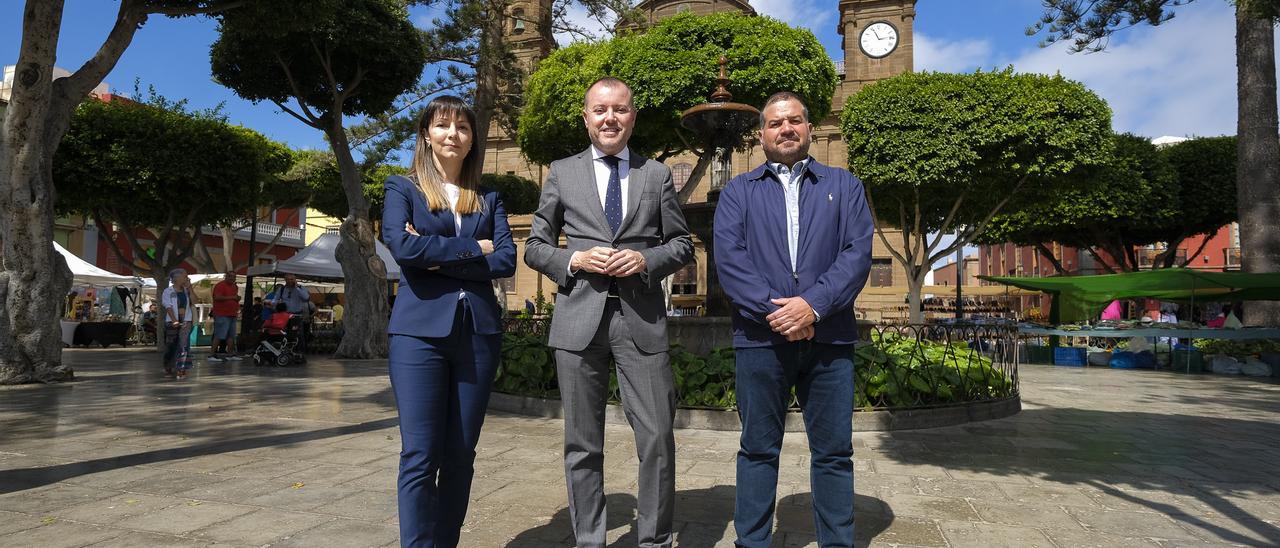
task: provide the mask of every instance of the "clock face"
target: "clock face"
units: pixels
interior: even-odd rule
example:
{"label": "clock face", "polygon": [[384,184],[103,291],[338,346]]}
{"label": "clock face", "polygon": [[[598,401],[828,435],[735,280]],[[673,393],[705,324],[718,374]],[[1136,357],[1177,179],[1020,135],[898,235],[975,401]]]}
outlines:
{"label": "clock face", "polygon": [[864,28],[859,39],[861,49],[868,56],[872,58],[882,58],[890,54],[898,44],[898,30],[889,23],[881,21],[873,23]]}

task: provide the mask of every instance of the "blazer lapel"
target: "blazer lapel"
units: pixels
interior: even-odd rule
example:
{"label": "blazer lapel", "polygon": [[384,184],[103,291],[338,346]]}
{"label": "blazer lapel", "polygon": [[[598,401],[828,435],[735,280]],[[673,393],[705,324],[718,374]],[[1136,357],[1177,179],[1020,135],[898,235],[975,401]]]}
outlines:
{"label": "blazer lapel", "polygon": [[592,211],[593,217],[602,233],[607,235],[607,239],[612,239],[612,232],[604,212],[597,188],[597,183],[595,175],[594,162],[590,148],[580,155],[579,170],[580,170],[579,179],[585,183],[581,186],[583,193],[582,200],[587,203],[587,208]]}
{"label": "blazer lapel", "polygon": [[629,162],[630,168],[628,174],[627,205],[624,217],[619,229],[619,233],[623,232],[631,225],[638,210],[640,201],[646,186],[650,170],[646,169],[646,159],[634,153],[630,153]]}
{"label": "blazer lapel", "polygon": [[[465,215],[461,217],[461,232],[459,236],[475,238],[477,228],[481,219],[489,213],[483,209],[475,214]],[[484,201],[484,195],[479,195],[480,200]]]}

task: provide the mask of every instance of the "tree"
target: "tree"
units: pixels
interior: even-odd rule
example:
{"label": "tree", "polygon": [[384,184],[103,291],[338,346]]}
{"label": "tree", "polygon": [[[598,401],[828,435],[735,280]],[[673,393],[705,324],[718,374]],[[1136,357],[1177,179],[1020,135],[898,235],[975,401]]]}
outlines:
{"label": "tree", "polygon": [[[157,293],[168,286],[167,273],[191,258],[205,226],[231,223],[268,200],[268,192],[278,193],[277,199],[296,200],[284,205],[299,205],[305,198],[278,181],[292,161],[288,148],[246,128],[228,125],[216,111],[188,112],[182,103],[172,103],[154,97],[148,104],[119,99],[108,102],[90,100],[80,106],[54,159],[53,177],[59,189],[56,211],[91,218],[103,235],[123,234],[129,243],[131,259],[111,236],[107,238],[113,253],[136,272],[149,274],[156,282]],[[145,246],[133,230],[146,226],[154,235],[154,243]]]}
{"label": "tree", "polygon": [[374,115],[386,112],[400,95],[414,87],[428,59],[427,42],[409,20],[405,0],[281,0],[261,3],[220,16],[220,35],[210,51],[214,77],[242,97],[252,101],[269,101],[305,124],[325,133],[337,164],[348,208],[335,254],[343,268],[348,320],[336,356],[355,358],[385,357],[387,349],[386,329],[388,316],[385,282],[386,268],[375,252],[375,236],[359,167],[354,159],[343,116]]}
{"label": "tree", "polygon": [[[1237,200],[1237,137],[1230,136],[1192,139],[1161,148],[1161,152],[1175,172],[1179,210],[1173,222],[1157,227],[1152,239],[1167,244],[1166,251],[1154,261],[1162,267],[1187,266],[1190,260],[1198,256],[1208,242],[1222,227],[1239,219]],[[1184,240],[1198,234],[1207,234],[1199,249],[1189,254],[1182,264],[1176,264],[1176,251]]]}
{"label": "tree", "polygon": [[[1107,157],[1111,114],[1105,102],[1080,84],[1057,76],[1018,74],[1008,71],[968,74],[908,73],[873,83],[848,100],[842,113],[841,129],[849,149],[849,166],[864,181],[876,227],[893,226],[902,230],[902,244],[895,249],[880,227],[879,236],[908,273],[911,322],[923,322],[920,291],[927,274],[935,263],[983,235],[993,217],[1007,208],[1016,209],[1055,188],[1065,174],[1083,165],[1099,164]],[[942,246],[942,234],[958,233],[955,241]]]}
{"label": "tree", "polygon": [[68,77],[55,79],[53,72],[65,0],[29,0],[24,7],[21,42],[12,93],[0,127],[0,254],[4,270],[0,274],[0,305],[6,313],[0,314],[0,384],[59,381],[72,378],[73,370],[61,362],[61,338],[57,321],[63,297],[71,285],[71,274],[65,262],[49,243],[53,238],[54,184],[52,178],[53,157],[76,107],[113,68],[135,34],[152,14],[177,17],[218,12],[239,6],[246,0],[121,0],[115,24],[95,54]]}
{"label": "tree", "polygon": [[[349,209],[345,194],[342,190],[342,183],[340,174],[332,153],[313,150],[302,150],[295,153],[295,165],[285,177],[300,181],[311,190],[311,198],[307,205],[325,215],[333,217],[343,217]],[[369,205],[369,218],[376,223],[381,222],[384,197],[383,183],[390,175],[407,175],[410,169],[401,166],[383,164],[371,169],[361,170],[362,178],[362,193]]]}
{"label": "tree", "polygon": [[[1280,0],[1232,0],[1236,10],[1236,49],[1238,77],[1237,147],[1239,163],[1236,200],[1239,220],[1246,229],[1241,231],[1242,270],[1246,272],[1280,272],[1280,119],[1277,110],[1277,89],[1275,65],[1275,24],[1280,18]],[[1026,30],[1030,36],[1048,28],[1048,35],[1042,46],[1062,40],[1073,40],[1071,50],[1096,52],[1104,49],[1110,36],[1117,30],[1144,23],[1158,25],[1174,17],[1172,9],[1193,0],[1044,0],[1045,13],[1040,21]],[[1246,309],[1246,322],[1252,324],[1280,325],[1280,302],[1257,302]]]}
{"label": "tree", "polygon": [[[1135,247],[1159,242],[1160,235],[1183,221],[1177,173],[1161,151],[1147,139],[1129,133],[1113,136],[1113,153],[1104,163],[1080,168],[1064,177],[1076,180],[1021,208],[993,216],[988,228],[976,241],[983,244],[1012,243],[1034,247],[1062,273],[1066,272],[1046,244],[1052,242],[1089,251],[1103,268],[1111,272],[1139,270],[1139,263]],[[1105,257],[1096,250],[1106,251]]]}
{"label": "tree", "polygon": [[[633,151],[662,161],[685,150],[701,153],[679,127],[683,110],[705,102],[715,87],[719,56],[726,55],[734,101],[758,105],[774,92],[788,89],[803,98],[813,120],[822,120],[829,112],[837,74],[823,47],[809,30],[793,28],[769,17],[750,17],[732,12],[704,16],[685,14],[665,19],[642,34],[624,35],[605,42],[575,44],[559,50],[543,61],[526,83],[525,104],[519,122],[518,145],[529,160],[545,165],[556,159],[580,152],[588,146],[587,136],[580,113],[587,87],[601,76],[615,76],[629,83],[635,95],[634,102],[641,112],[629,145]],[[702,153],[690,179],[698,178],[712,158]]]}

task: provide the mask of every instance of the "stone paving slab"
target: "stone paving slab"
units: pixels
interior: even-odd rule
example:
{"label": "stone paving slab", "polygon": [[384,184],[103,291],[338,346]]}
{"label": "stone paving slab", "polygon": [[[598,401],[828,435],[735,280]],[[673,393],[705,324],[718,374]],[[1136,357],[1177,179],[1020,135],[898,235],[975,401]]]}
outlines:
{"label": "stone paving slab", "polygon": [[[73,349],[63,355],[77,369],[76,383],[0,388],[0,548],[57,546],[378,547],[398,545],[395,482],[399,445],[396,413],[383,362],[315,359],[302,368],[256,369],[249,363],[198,366],[192,378],[182,382],[162,378],[150,349]],[[857,546],[932,547],[1195,547],[1280,545],[1280,415],[1280,385],[1265,380],[1032,365],[1021,370],[1024,411],[1005,419],[928,430],[855,434]],[[558,547],[571,545],[562,466],[560,420],[494,413],[488,417],[478,452],[471,502],[462,537],[462,546]],[[712,548],[732,546],[736,432],[677,431],[676,525],[678,546]],[[787,434],[780,462],[775,546],[815,547],[808,476],[809,456],[803,433]],[[623,425],[606,428],[606,481],[610,545],[634,546],[636,462],[631,432]]]}

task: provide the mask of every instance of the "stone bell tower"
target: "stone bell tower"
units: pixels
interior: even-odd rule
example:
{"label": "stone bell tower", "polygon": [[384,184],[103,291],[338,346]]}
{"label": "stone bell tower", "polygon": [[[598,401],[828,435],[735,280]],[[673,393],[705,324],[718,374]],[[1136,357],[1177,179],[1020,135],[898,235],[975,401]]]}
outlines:
{"label": "stone bell tower", "polygon": [[531,74],[540,60],[548,56],[555,47],[551,26],[552,0],[515,0],[509,8],[509,22],[506,29],[505,40],[525,72]]}
{"label": "stone bell tower", "polygon": [[841,110],[848,97],[854,95],[870,82],[913,71],[913,24],[915,17],[915,0],[841,0],[839,4],[840,19],[837,30],[842,36],[844,56],[843,80],[835,96],[835,111]]}

